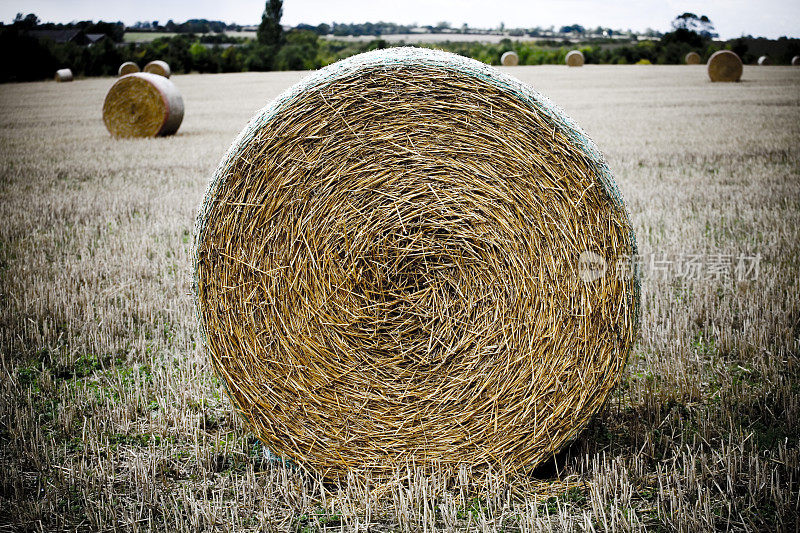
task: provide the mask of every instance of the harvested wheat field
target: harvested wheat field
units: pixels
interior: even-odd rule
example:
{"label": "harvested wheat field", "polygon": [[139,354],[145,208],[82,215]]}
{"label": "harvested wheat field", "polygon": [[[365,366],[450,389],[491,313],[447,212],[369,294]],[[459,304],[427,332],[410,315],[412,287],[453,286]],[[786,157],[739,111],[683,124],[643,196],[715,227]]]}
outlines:
{"label": "harvested wheat field", "polygon": [[628,207],[638,242],[642,275],[640,330],[618,388],[573,444],[528,475],[493,472],[474,478],[466,468],[425,473],[410,464],[397,468],[391,481],[333,483],[276,460],[249,431],[226,397],[200,344],[191,290],[193,223],[211,175],[234,138],[256,111],[304,75],[292,72],[172,76],[187,108],[180,130],[172,137],[119,140],[108,135],[100,111],[113,78],[5,85],[0,96],[0,479],[1,529],[64,530],[410,531],[795,530],[800,526],[799,452],[800,375],[800,73],[790,67],[745,67],[741,83],[712,84],[705,73],[678,66],[586,66],[582,69],[519,67],[507,70],[553,100],[588,133],[604,153]]}

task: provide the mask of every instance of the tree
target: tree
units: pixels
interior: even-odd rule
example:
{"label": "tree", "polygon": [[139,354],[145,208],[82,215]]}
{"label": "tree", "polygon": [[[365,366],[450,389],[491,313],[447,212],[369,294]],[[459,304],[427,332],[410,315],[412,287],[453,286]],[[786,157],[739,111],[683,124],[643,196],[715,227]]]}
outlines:
{"label": "tree", "polygon": [[318,59],[319,55],[318,35],[314,31],[294,29],[287,33],[286,38],[286,43],[280,49],[275,56],[273,66],[274,70],[305,70],[319,68],[321,64]]}
{"label": "tree", "polygon": [[581,34],[585,33],[585,28],[578,24],[567,26],[562,26],[560,29],[560,33],[564,34],[569,33],[576,33]]}
{"label": "tree", "polygon": [[713,24],[708,17],[704,15],[700,16],[689,12],[685,12],[674,19],[671,26],[676,30],[684,30],[696,33],[705,39],[709,39],[718,37]]}
{"label": "tree", "polygon": [[232,46],[225,49],[224,50],[221,55],[221,70],[224,72],[242,72],[243,66],[241,55],[237,47]]}
{"label": "tree", "polygon": [[732,51],[737,54],[740,58],[744,58],[745,55],[748,51],[749,46],[746,38],[740,37],[731,42],[730,43]]}
{"label": "tree", "polygon": [[266,45],[279,47],[282,43],[283,37],[283,30],[280,22],[282,15],[282,0],[268,0],[265,6],[265,10],[262,16],[262,20],[257,31],[257,39],[259,43]]}
{"label": "tree", "polygon": [[35,14],[31,13],[23,17],[23,13],[17,13],[13,23],[13,26],[17,27],[24,30],[28,30],[36,28],[39,24],[40,20]]}
{"label": "tree", "polygon": [[199,42],[195,42],[190,46],[189,51],[193,67],[201,73],[209,72],[210,68],[210,54],[208,48]]}

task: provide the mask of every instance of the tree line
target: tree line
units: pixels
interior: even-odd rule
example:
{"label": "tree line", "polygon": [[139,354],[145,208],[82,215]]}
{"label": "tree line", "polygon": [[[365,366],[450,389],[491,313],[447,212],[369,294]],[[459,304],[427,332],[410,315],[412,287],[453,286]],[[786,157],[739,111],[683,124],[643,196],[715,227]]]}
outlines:
{"label": "tree line", "polygon": [[6,32],[7,31],[23,33],[33,30],[66,30],[75,29],[83,31],[86,33],[105,34],[107,37],[116,42],[122,42],[125,31],[125,25],[121,22],[106,22],[100,21],[96,23],[92,21],[84,21],[72,22],[67,24],[45,23],[41,23],[38,17],[34,14],[28,14],[24,16],[19,12],[10,26],[5,26],[0,22],[0,31]]}
{"label": "tree line", "polygon": [[[58,68],[68,67],[78,76],[116,75],[118,66],[125,61],[133,61],[141,65],[156,59],[164,60],[177,73],[199,72],[204,73],[316,69],[354,54],[404,43],[391,44],[379,37],[366,43],[320,38],[320,29],[301,27],[286,32],[281,25],[282,0],[268,0],[254,40],[220,34],[182,33],[174,36],[157,38],[151,42],[123,44],[116,34],[116,25],[107,23],[82,23],[86,29],[110,31],[109,38],[91,46],[55,42],[30,35],[29,30],[42,28],[35,16],[19,17],[12,25],[0,27],[0,48],[15,52],[0,55],[0,81],[26,81],[50,78]],[[715,41],[713,27],[707,18],[685,14],[676,18],[672,31],[655,40],[623,43],[611,41],[586,43],[579,45],[566,41],[514,41],[507,39],[495,44],[472,42],[450,42],[418,45],[443,49],[490,64],[498,64],[503,51],[513,50],[518,54],[522,65],[563,64],[566,53],[577,47],[583,52],[587,63],[606,64],[681,64],[689,51],[696,51],[705,59],[721,48],[733,49],[746,63],[754,63],[760,55],[769,54],[774,63],[788,64],[793,56],[800,54],[800,40],[783,38],[772,40],[744,37],[725,42]]]}
{"label": "tree line", "polygon": [[200,34],[213,33],[223,33],[227,31],[241,31],[242,26],[237,24],[228,24],[222,21],[209,20],[205,19],[190,19],[182,23],[176,23],[171,19],[161,26],[157,20],[151,21],[139,21],[129,28],[136,31],[155,32],[182,33],[196,33]]}

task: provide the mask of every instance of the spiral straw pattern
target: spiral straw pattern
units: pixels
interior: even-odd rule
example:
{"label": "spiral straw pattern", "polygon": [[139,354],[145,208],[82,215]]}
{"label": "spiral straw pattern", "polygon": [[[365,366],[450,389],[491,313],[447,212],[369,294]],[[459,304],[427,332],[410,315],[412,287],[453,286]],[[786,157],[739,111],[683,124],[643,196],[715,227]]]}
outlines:
{"label": "spiral straw pattern", "polygon": [[737,54],[728,50],[720,50],[711,55],[707,63],[707,69],[709,77],[712,82],[734,82],[740,80],[743,72],[743,65],[741,60]]}
{"label": "spiral straw pattern", "polygon": [[517,66],[519,63],[519,58],[516,52],[512,51],[507,51],[502,54],[501,59],[501,64],[504,66]]}
{"label": "spiral straw pattern", "polygon": [[143,72],[155,74],[166,78],[170,78],[171,74],[171,70],[168,64],[161,60],[155,60],[146,64],[144,68],[143,67]]}
{"label": "spiral straw pattern", "polygon": [[584,65],[584,56],[582,52],[578,50],[573,50],[566,54],[565,62],[568,66],[573,67],[579,67]]}
{"label": "spiral straw pattern", "polygon": [[121,64],[118,70],[118,76],[122,76],[139,72],[140,70],[137,64],[133,62],[128,61]]}
{"label": "spiral straw pattern", "polygon": [[149,73],[135,73],[121,77],[117,80],[106,95],[103,108],[103,120],[109,132],[115,137],[150,137],[171,135],[177,131],[183,119],[184,107],[181,94],[172,82],[161,76]]}
{"label": "spiral straw pattern", "polygon": [[397,48],[362,54],[320,70],[273,101],[253,118],[218,166],[197,218],[194,252],[195,288],[201,330],[215,370],[232,400],[256,434],[272,451],[329,477],[354,472],[383,478],[409,462],[423,468],[467,466],[515,471],[530,469],[576,437],[618,382],[634,338],[638,313],[638,272],[616,273],[613,266],[637,251],[629,219],[606,163],[588,137],[552,104],[523,83],[483,64],[439,51]]}

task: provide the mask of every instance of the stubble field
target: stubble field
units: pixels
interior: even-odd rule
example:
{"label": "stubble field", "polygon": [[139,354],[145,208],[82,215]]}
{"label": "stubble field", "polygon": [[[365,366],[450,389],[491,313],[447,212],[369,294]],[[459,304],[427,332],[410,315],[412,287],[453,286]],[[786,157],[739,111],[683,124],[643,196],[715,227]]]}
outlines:
{"label": "stubble field", "polygon": [[425,478],[409,469],[390,485],[324,484],[305,473],[268,460],[225,398],[199,343],[190,286],[190,250],[195,213],[214,167],[251,115],[304,74],[266,73],[174,76],[186,104],[186,119],[175,137],[145,140],[113,140],[100,119],[103,99],[113,78],[0,86],[0,530],[151,530],[359,531],[788,530],[800,529],[800,133],[800,68],[746,66],[741,84],[710,84],[703,67],[545,66],[507,69],[563,107],[604,151],[628,205],[639,242],[643,275],[641,332],[621,384],[605,410],[567,451],[524,480],[495,476],[476,486],[466,476]]}

